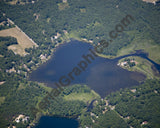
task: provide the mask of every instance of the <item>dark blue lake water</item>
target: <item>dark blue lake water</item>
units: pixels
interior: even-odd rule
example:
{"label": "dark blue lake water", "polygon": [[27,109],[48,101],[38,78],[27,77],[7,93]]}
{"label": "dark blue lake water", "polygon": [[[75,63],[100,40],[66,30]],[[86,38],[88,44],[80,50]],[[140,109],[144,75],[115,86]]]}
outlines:
{"label": "dark blue lake water", "polygon": [[[117,63],[120,58],[114,59],[108,59],[100,57],[95,57],[89,50],[90,48],[93,49],[92,45],[87,43],[76,41],[71,41],[70,43],[66,43],[59,46],[51,59],[46,63],[41,66],[36,70],[32,72],[30,76],[30,80],[42,82],[46,83],[47,85],[51,87],[55,87],[54,82],[58,83],[59,79],[63,76],[65,76],[65,79],[69,79],[71,83],[69,85],[75,84],[76,83],[87,84],[90,88],[94,90],[98,93],[103,97],[110,93],[120,89],[121,88],[129,87],[134,86],[139,84],[139,81],[143,81],[146,77],[142,74],[137,72],[132,72],[125,70],[118,66],[117,67]],[[83,57],[81,56],[85,55],[86,56],[91,53],[93,58],[88,58],[90,62],[90,63]],[[81,63],[81,67],[85,67],[85,71],[77,65],[81,62],[79,61],[85,61],[87,64],[87,66],[83,66],[86,65]],[[73,74],[73,70],[76,66],[82,72],[78,72],[76,69],[78,75]],[[71,71],[72,72],[70,76],[68,75]],[[62,81],[65,83],[65,80]]]}
{"label": "dark blue lake water", "polygon": [[42,116],[39,122],[39,124],[34,128],[78,128],[79,124],[77,123],[79,122],[73,119],[61,118],[55,117],[43,116],[43,118]]}

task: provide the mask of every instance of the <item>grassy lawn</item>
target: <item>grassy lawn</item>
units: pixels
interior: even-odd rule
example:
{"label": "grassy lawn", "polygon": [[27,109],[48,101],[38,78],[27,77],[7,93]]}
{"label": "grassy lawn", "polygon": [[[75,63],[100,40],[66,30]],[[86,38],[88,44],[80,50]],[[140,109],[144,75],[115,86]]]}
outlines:
{"label": "grassy lawn", "polygon": [[97,53],[96,54],[100,57],[112,59],[117,58],[115,57],[119,57],[117,56],[106,55]]}
{"label": "grassy lawn", "polygon": [[83,101],[87,103],[87,102],[91,102],[93,99],[100,98],[100,97],[97,93],[92,90],[91,93],[72,93],[69,95],[64,96],[64,99],[68,101],[71,100],[78,100]]}
{"label": "grassy lawn", "polygon": [[58,6],[59,10],[66,10],[64,9],[69,8],[69,4],[67,3],[58,3]]}
{"label": "grassy lawn", "polygon": [[18,91],[26,88],[27,87],[23,85],[25,84],[21,83],[18,88],[17,91],[18,89]]}
{"label": "grassy lawn", "polygon": [[0,97],[0,105],[4,102],[5,98],[6,97]]}
{"label": "grassy lawn", "polygon": [[81,40],[78,32],[76,31],[71,31],[68,35],[69,38],[73,38],[77,40]]}
{"label": "grassy lawn", "polygon": [[13,52],[22,56],[26,54],[27,54],[23,48],[19,45],[12,45],[8,46],[8,49],[13,51]]}

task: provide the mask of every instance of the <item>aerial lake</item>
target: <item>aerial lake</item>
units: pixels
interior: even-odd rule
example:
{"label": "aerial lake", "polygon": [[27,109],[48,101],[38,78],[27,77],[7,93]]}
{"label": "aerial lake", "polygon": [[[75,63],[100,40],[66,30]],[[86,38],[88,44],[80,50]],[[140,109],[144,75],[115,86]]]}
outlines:
{"label": "aerial lake", "polygon": [[43,116],[43,118],[42,116],[39,122],[39,124],[34,128],[78,128],[79,124],[77,120],[64,118],[55,117]]}
{"label": "aerial lake", "polygon": [[[61,77],[64,76],[71,81],[70,85],[75,84],[85,84],[95,91],[103,97],[110,93],[121,89],[122,88],[130,87],[133,86],[138,85],[140,81],[144,81],[145,77],[143,74],[136,72],[132,72],[125,70],[118,66],[117,65],[119,59],[123,58],[124,57],[120,57],[115,59],[108,59],[100,57],[95,57],[91,52],[89,49],[93,49],[93,47],[91,44],[78,41],[74,40],[70,41],[72,42],[62,44],[57,47],[55,52],[51,59],[46,63],[41,66],[30,74],[30,80],[35,81],[46,83],[46,85],[51,87],[55,87],[54,82],[58,82]],[[70,76],[67,75],[76,67],[80,68],[81,69],[81,73],[77,76],[72,73],[72,75]],[[88,64],[87,65],[84,70],[83,70],[77,65],[81,62],[79,61],[84,61]],[[90,63],[85,60],[82,56],[84,55],[86,56],[91,53],[94,58],[89,58]]]}
{"label": "aerial lake", "polygon": [[[108,59],[96,56],[88,49],[93,49],[93,46],[91,44],[73,40],[71,42],[62,44],[57,47],[52,57],[49,61],[42,65],[36,70],[31,73],[29,79],[33,81],[36,81],[44,83],[48,86],[55,88],[55,82],[59,83],[59,80],[62,76],[70,80],[70,86],[73,84],[85,84],[87,85],[96,92],[103,98],[108,94],[112,92],[114,92],[121,89],[122,88],[127,88],[138,85],[145,80],[146,77],[142,74],[137,72],[131,72],[121,68],[121,67],[117,66],[118,60],[128,56],[139,56],[144,58],[148,60],[160,71],[160,65],[159,65],[155,63],[147,57],[147,54],[137,51],[136,53],[123,56],[115,58],[116,59]],[[78,121],[73,119],[61,118],[45,116],[40,118],[39,124],[35,127],[38,128],[45,128],[43,127],[52,128],[78,128]],[[74,70],[76,66],[81,72],[77,75],[76,76],[73,72],[73,68]],[[92,58],[88,56],[88,61],[83,57],[88,55],[88,54],[92,55]],[[79,63],[83,61],[84,62],[85,61],[87,65]],[[84,68],[82,70],[82,67],[86,67]],[[67,74],[72,73],[69,75]]]}

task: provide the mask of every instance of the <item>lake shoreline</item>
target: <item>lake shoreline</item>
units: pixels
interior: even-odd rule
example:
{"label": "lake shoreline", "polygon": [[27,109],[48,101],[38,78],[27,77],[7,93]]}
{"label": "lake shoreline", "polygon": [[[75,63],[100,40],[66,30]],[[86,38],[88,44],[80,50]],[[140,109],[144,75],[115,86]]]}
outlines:
{"label": "lake shoreline", "polygon": [[[74,41],[78,41],[76,40],[72,40],[72,41],[68,43],[69,42],[62,42],[64,43],[60,45],[60,44],[56,47],[54,51],[49,60],[45,63],[39,66],[37,69],[40,69],[42,65],[46,65],[50,63],[50,61],[51,63],[53,58],[53,61],[56,57],[56,55],[55,55],[59,48],[63,47],[63,45],[66,46],[67,44],[72,45],[71,43]],[[116,63],[117,66],[118,61],[122,58],[126,57],[127,56],[135,55],[137,53],[133,54],[132,54],[118,57],[113,59],[112,57],[112,59],[106,58],[107,60],[112,62],[113,61],[117,62]],[[81,43],[83,44],[87,44],[89,43],[83,42]],[[99,57],[98,61],[100,58],[106,59],[103,57]],[[86,48],[86,51],[88,51],[88,48]],[[80,56],[81,58],[81,54],[80,52]],[[62,72],[61,76],[63,74]],[[95,90],[92,88],[91,88],[91,89]],[[131,87],[126,87],[129,88]],[[114,92],[116,91],[115,89]],[[134,79],[136,79],[135,77]],[[92,85],[91,83],[90,85]],[[93,48],[93,45],[92,46]],[[63,57],[64,59],[64,56]],[[97,62],[97,59],[96,60]]]}
{"label": "lake shoreline", "polygon": [[[29,80],[37,81],[41,83],[46,83],[51,84],[57,81],[61,76],[66,75],[66,77],[70,77],[66,74],[69,73],[81,59],[83,59],[82,56],[84,52],[86,57],[86,53],[89,53],[89,50],[92,46],[92,48],[94,47],[90,44],[83,42],[75,40],[73,40],[69,43],[65,43],[56,47],[56,49],[54,53],[51,58],[53,59],[48,60],[45,64],[41,65],[38,69],[32,73],[30,78],[33,78]],[[118,60],[121,58],[126,57],[124,56],[123,56],[113,59],[111,59],[100,57],[99,56],[94,59],[96,60],[91,60],[95,62],[90,64],[89,65],[89,62],[86,70],[90,70],[88,67],[95,65],[99,65],[99,64],[98,60],[99,62],[101,59],[102,63],[108,62],[107,63],[113,68],[113,65],[111,66],[110,63],[114,63],[115,67],[119,69],[117,70],[122,70],[122,69],[117,67]],[[46,75],[49,77],[47,78],[46,78],[45,82],[41,79],[44,79],[45,76],[41,77],[40,82],[39,80],[34,78],[36,72],[38,72],[37,70],[41,71],[42,71],[42,67],[47,69]],[[67,52],[71,52],[67,59],[64,55],[68,53],[63,52],[65,51]],[[73,55],[73,53],[76,54],[77,51],[73,49],[75,49],[80,50],[78,54],[78,55]],[[63,67],[63,63],[66,63],[69,67],[70,68],[64,67]],[[82,79],[81,79],[80,83],[87,83]],[[74,82],[70,84],[78,84],[79,82],[73,81]],[[59,75],[53,76],[51,75],[56,73],[60,74]],[[47,64],[50,68],[53,67],[54,69],[50,70],[52,69],[47,68]],[[89,73],[85,71],[86,72],[81,73],[86,76],[86,73]],[[61,57],[55,56],[60,53]],[[40,72],[37,75],[45,74]],[[46,80],[48,79],[52,79],[51,81]],[[128,55],[125,55],[127,56],[131,56],[132,54]],[[63,51],[62,53],[58,52],[60,51]],[[71,59],[73,58],[77,60],[75,60]],[[61,70],[60,66],[64,68],[62,68]],[[61,73],[58,71],[59,69],[61,72]],[[70,50],[74,50],[74,52],[72,51]],[[63,50],[60,49],[64,49],[64,51]],[[124,71],[122,72],[127,72],[125,71]],[[90,83],[91,85],[93,84],[91,83]],[[86,47],[85,49],[83,48]],[[58,59],[59,61],[56,60]],[[58,63],[60,64],[55,64]],[[92,89],[94,90],[93,87]],[[50,85],[49,87],[51,87]],[[75,43],[76,42],[78,43]],[[74,48],[71,48],[72,47]],[[73,56],[75,57],[72,57]],[[66,62],[63,62],[64,61]],[[70,66],[71,65],[73,66]],[[52,78],[49,78],[50,77]]]}

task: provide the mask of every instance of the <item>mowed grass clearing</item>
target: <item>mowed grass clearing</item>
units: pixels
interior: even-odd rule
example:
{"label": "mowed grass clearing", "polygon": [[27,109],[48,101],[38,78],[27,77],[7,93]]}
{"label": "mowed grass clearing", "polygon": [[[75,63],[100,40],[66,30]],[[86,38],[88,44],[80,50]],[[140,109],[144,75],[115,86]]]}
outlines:
{"label": "mowed grass clearing", "polygon": [[58,3],[58,7],[60,11],[62,10],[66,10],[64,9],[69,8],[69,4],[67,3]]}
{"label": "mowed grass clearing", "polygon": [[16,54],[20,54],[18,55],[24,56],[28,53],[25,52],[25,48],[32,48],[33,46],[38,47],[38,45],[31,39],[22,31],[17,27],[12,28],[8,29],[7,29],[0,31],[0,36],[3,37],[8,37],[10,36],[16,38],[18,43],[17,45],[11,45],[7,48],[11,50]]}
{"label": "mowed grass clearing", "polygon": [[6,97],[0,97],[0,105],[4,102],[5,98]]}
{"label": "mowed grass clearing", "polygon": [[94,99],[100,98],[100,97],[96,92],[92,90],[91,93],[72,93],[68,95],[64,96],[64,99],[68,101],[76,100],[83,101],[87,103],[88,102],[90,102]]}

